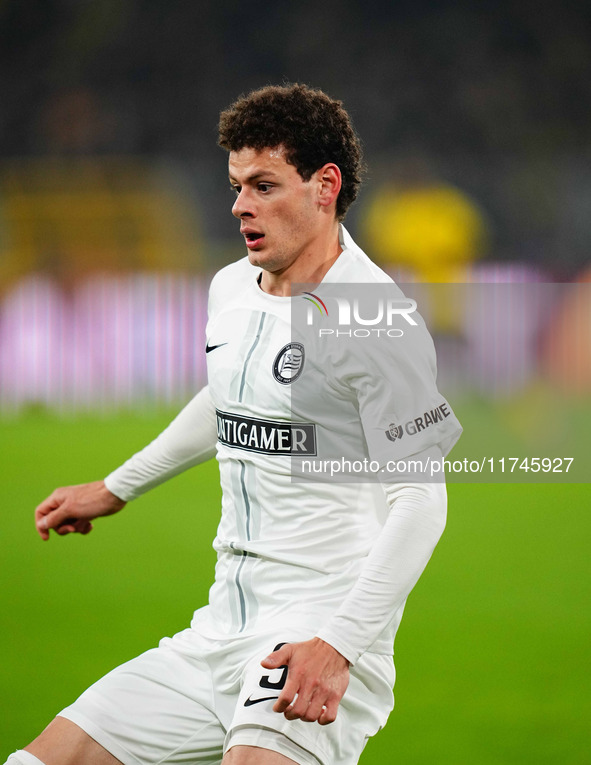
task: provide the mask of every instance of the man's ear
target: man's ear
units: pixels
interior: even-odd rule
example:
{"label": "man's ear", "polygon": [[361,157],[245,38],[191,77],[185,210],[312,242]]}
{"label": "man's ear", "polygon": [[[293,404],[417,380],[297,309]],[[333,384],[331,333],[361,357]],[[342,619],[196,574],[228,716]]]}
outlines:
{"label": "man's ear", "polygon": [[318,184],[318,195],[317,199],[320,207],[329,207],[334,204],[335,205],[342,183],[341,171],[337,165],[333,163],[327,163],[316,172]]}

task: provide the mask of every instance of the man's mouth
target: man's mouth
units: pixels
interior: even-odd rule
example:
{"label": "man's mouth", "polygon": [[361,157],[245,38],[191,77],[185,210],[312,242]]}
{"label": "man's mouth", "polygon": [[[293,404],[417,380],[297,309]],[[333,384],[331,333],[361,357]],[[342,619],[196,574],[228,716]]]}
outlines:
{"label": "man's mouth", "polygon": [[265,235],[259,232],[249,231],[242,232],[245,238],[246,245],[249,249],[256,248],[262,241]]}

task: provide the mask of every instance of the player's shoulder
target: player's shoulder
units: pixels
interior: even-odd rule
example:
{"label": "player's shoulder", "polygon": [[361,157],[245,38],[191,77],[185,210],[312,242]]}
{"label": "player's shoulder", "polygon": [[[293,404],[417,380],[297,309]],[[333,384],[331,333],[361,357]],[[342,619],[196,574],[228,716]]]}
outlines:
{"label": "player's shoulder", "polygon": [[261,269],[252,265],[247,256],[239,260],[231,263],[218,271],[214,276],[210,284],[209,291],[209,301],[210,311],[223,301],[227,301],[230,297],[234,297],[250,283],[257,275]]}
{"label": "player's shoulder", "polygon": [[326,280],[335,282],[392,283],[392,278],[384,271],[358,246],[344,226],[341,223],[339,236],[342,252],[335,264],[336,268],[331,269]]}
{"label": "player's shoulder", "polygon": [[227,288],[231,289],[237,285],[244,284],[245,279],[249,281],[254,278],[260,272],[260,268],[252,265],[246,255],[239,260],[231,263],[220,269],[214,276],[211,282],[210,290],[217,290]]}

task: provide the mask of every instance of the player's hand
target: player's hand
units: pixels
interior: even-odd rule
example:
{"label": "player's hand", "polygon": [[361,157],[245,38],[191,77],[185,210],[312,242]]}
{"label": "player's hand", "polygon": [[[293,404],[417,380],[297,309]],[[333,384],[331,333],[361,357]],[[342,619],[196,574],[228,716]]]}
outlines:
{"label": "player's hand", "polygon": [[72,533],[88,534],[92,529],[92,520],[98,517],[114,514],[123,508],[126,502],[117,497],[109,491],[102,480],[89,483],[58,488],[35,509],[35,522],[37,530],[43,540],[49,540],[49,529],[54,529],[60,536]]}
{"label": "player's hand", "polygon": [[271,669],[284,665],[288,666],[287,680],[273,709],[282,714],[289,720],[299,719],[309,722],[317,722],[322,725],[329,724],[336,719],[338,706],[347,688],[349,680],[349,662],[333,647],[319,638],[315,638],[305,642],[286,644],[260,662],[264,668]]}

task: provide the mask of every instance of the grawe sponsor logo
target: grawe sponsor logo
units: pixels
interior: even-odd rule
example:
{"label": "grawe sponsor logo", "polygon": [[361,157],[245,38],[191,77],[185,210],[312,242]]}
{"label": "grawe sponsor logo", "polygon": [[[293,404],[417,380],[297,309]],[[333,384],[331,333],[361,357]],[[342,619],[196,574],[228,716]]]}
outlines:
{"label": "grawe sponsor logo", "polygon": [[316,456],[316,426],[312,423],[277,421],[259,419],[216,410],[218,440],[227,446],[265,454],[279,454],[295,456]]}
{"label": "grawe sponsor logo", "polygon": [[392,441],[395,441],[402,438],[405,433],[412,436],[442,421],[452,414],[445,401],[437,407],[431,410],[425,411],[422,415],[408,421],[402,426],[391,423],[385,433],[387,438]]}
{"label": "grawe sponsor logo", "polygon": [[401,439],[403,437],[404,433],[402,426],[398,426],[392,422],[386,432],[386,435],[389,440],[394,441]]}

